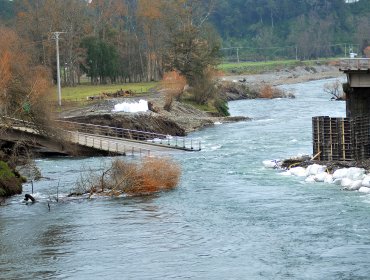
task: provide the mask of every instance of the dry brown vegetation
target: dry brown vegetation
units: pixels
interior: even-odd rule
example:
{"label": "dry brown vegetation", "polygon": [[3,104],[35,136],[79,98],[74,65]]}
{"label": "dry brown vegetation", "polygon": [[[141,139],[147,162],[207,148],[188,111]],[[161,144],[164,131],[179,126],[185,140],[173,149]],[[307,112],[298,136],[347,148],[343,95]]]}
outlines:
{"label": "dry brown vegetation", "polygon": [[48,98],[51,88],[51,80],[50,70],[42,66],[39,66],[33,63],[31,55],[23,50],[24,41],[12,30],[0,26],[0,113],[9,116],[33,122],[39,130],[44,132],[48,130],[51,126],[50,122],[52,118],[51,107]]}
{"label": "dry brown vegetation", "polygon": [[173,100],[179,100],[187,83],[185,77],[180,74],[180,73],[176,71],[172,71],[164,74],[164,76],[161,82],[161,88],[166,91],[165,92],[165,102],[164,109],[168,111],[172,110],[171,109]]}
{"label": "dry brown vegetation", "polygon": [[369,46],[364,49],[364,53],[366,57],[366,58],[370,58],[370,46]]}
{"label": "dry brown vegetation", "polygon": [[291,94],[287,93],[283,90],[272,86],[270,85],[265,85],[260,88],[258,96],[260,98],[268,99],[279,98],[292,98],[295,97]]}
{"label": "dry brown vegetation", "polygon": [[262,98],[268,99],[279,98],[295,98],[294,94],[272,86],[273,85],[266,84],[261,86],[251,85],[246,83],[238,82],[224,81],[218,85],[223,95],[226,95],[227,100],[251,99]]}
{"label": "dry brown vegetation", "polygon": [[155,158],[147,157],[137,163],[133,162],[128,162],[118,159],[114,160],[108,168],[105,168],[103,172],[92,174],[92,172],[88,172],[79,179],[76,191],[72,194],[84,194],[84,193],[118,196],[122,194],[135,195],[144,195],[162,191],[170,190],[176,187],[179,181],[181,173],[180,167],[173,160],[166,158]]}

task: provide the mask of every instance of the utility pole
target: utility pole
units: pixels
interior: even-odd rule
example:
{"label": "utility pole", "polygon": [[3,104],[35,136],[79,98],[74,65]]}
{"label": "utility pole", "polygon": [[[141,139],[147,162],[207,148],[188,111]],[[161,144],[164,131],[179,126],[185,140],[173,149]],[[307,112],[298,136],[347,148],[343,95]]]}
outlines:
{"label": "utility pole", "polygon": [[56,50],[57,68],[57,78],[58,96],[58,105],[61,106],[61,87],[60,72],[60,68],[59,51],[59,35],[66,32],[53,32],[52,39],[55,39],[56,43]]}
{"label": "utility pole", "polygon": [[298,48],[296,44],[295,49],[295,59],[297,62],[298,58]]}

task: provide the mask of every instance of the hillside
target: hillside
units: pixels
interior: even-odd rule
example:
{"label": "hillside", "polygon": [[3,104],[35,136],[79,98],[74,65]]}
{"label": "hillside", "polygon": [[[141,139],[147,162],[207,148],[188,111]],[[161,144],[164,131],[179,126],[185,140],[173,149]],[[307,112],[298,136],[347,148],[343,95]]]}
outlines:
{"label": "hillside", "polygon": [[236,59],[236,49],[225,49],[232,47],[239,47],[238,52],[240,60],[261,60],[281,58],[289,58],[310,59],[322,57],[342,56],[351,49],[360,54],[365,46],[369,45],[370,33],[370,0],[361,0],[357,2],[347,3],[343,0],[236,0],[232,1],[222,0],[217,0],[215,11],[210,19],[223,39],[223,55],[230,58]]}

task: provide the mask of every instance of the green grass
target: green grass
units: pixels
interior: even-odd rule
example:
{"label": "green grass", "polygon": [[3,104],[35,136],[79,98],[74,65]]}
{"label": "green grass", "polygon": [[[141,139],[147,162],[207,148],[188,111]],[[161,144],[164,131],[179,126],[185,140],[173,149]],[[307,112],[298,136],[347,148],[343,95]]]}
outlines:
{"label": "green grass", "polygon": [[[156,87],[158,84],[158,82],[149,82],[147,83],[134,83],[102,85],[81,85],[74,87],[63,87],[61,91],[62,96],[62,100],[82,100],[89,96],[96,96],[102,93],[112,93],[116,92],[120,90],[130,90],[137,94],[146,93],[151,89]],[[57,100],[57,88],[55,87],[54,91],[55,95],[53,97],[54,100]]]}
{"label": "green grass", "polygon": [[311,66],[318,63],[326,63],[334,59],[321,59],[319,60],[300,61],[294,60],[282,60],[276,61],[256,62],[252,62],[230,63],[224,63],[219,65],[218,69],[226,73],[233,74],[258,74],[266,72],[271,71],[287,68],[292,68],[298,66]]}
{"label": "green grass", "polygon": [[16,194],[20,194],[22,191],[22,183],[20,179],[16,177],[14,173],[10,168],[7,163],[3,162],[5,161],[0,161],[0,197],[4,197]]}
{"label": "green grass", "polygon": [[8,163],[6,163],[2,161],[0,161],[0,180],[3,179],[7,179],[15,177],[14,173],[12,171],[7,164]]}
{"label": "green grass", "polygon": [[205,112],[216,113],[217,113],[217,109],[213,106],[209,104],[199,104],[197,103],[188,96],[182,98],[182,102],[186,104],[190,105],[197,109]]}

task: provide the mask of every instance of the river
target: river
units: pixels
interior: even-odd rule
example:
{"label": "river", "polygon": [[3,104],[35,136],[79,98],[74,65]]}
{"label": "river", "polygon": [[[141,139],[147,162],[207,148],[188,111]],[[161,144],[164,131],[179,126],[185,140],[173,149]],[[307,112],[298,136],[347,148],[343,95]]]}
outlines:
{"label": "river", "polygon": [[[144,197],[126,198],[100,198],[88,200],[79,199],[69,200],[63,198],[71,189],[81,170],[101,168],[108,159],[96,158],[74,159],[45,159],[36,161],[44,176],[51,179],[34,183],[34,190],[39,202],[31,205],[22,202],[23,196],[15,196],[7,201],[8,205],[0,208],[0,279],[368,279],[370,272],[368,263],[370,254],[370,196],[362,193],[341,191],[339,186],[316,183],[305,183],[302,178],[281,176],[278,171],[264,168],[261,162],[266,159],[286,158],[301,153],[312,154],[311,117],[320,115],[345,116],[345,102],[333,102],[322,90],[325,80],[282,86],[295,93],[296,99],[234,101],[229,104],[232,115],[252,116],[252,121],[218,125],[193,133],[192,137],[200,139],[203,144],[203,151],[190,153],[174,152],[170,155],[182,165],[182,178],[177,190]],[[32,185],[26,184],[23,193],[30,193]],[[61,200],[56,203],[57,186]],[[47,203],[52,200],[49,211]]]}

